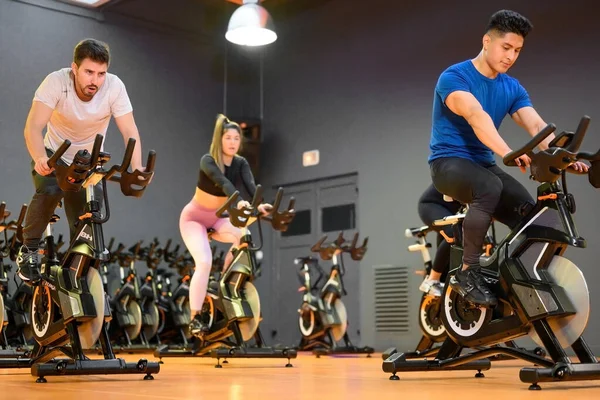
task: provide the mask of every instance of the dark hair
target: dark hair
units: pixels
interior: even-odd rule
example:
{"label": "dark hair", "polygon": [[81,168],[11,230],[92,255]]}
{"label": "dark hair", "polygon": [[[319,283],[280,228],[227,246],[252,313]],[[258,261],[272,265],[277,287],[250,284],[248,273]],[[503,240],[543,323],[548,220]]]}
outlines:
{"label": "dark hair", "polygon": [[77,44],[74,49],[73,62],[78,66],[80,66],[82,61],[87,58],[98,63],[104,63],[108,65],[110,60],[110,53],[108,45],[106,43],[93,39],[84,39]]}
{"label": "dark hair", "polygon": [[486,30],[486,32],[495,31],[503,35],[507,33],[512,33],[517,34],[525,38],[533,28],[532,23],[524,16],[514,11],[508,10],[501,10],[496,12],[490,17]]}

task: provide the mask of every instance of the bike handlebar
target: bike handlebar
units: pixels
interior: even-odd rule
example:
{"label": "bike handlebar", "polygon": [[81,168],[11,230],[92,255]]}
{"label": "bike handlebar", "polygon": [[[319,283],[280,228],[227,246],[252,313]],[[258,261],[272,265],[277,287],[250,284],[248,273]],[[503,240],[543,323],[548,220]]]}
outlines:
{"label": "bike handlebar", "polygon": [[279,209],[282,200],[283,194],[283,188],[279,187],[277,192],[274,204],[272,209],[268,216],[260,217],[264,220],[271,222],[271,224],[276,231],[284,232],[288,230],[289,225],[292,221],[295,216],[295,212],[294,208],[295,204],[295,198],[291,197],[287,209],[280,212]]}
{"label": "bike handlebar", "polygon": [[405,237],[409,238],[414,237],[423,237],[433,230],[434,229],[430,226],[426,225],[423,226],[414,228],[407,228],[405,231]]}
{"label": "bike handlebar", "polygon": [[65,140],[61,145],[49,159],[47,163],[50,168],[55,168],[59,159],[66,151],[69,147],[70,147],[71,143],[69,140]]}
{"label": "bike handlebar", "polygon": [[[9,257],[13,262],[16,261],[18,251],[19,243],[23,243],[23,237],[22,233],[23,227],[23,222],[28,208],[27,204],[23,204],[20,211],[19,215],[16,221],[11,221],[7,223],[2,223],[3,228],[7,231],[13,231],[15,232],[10,240],[10,243],[6,243],[9,253]],[[2,215],[5,217],[11,214],[6,215],[5,211],[5,204],[3,201],[0,206],[2,209]]]}
{"label": "bike handlebar", "polygon": [[360,247],[356,247],[359,234],[360,233],[356,232],[350,245],[343,245],[346,241],[343,236],[343,232],[340,232],[336,240],[324,247],[322,246],[327,238],[326,234],[315,244],[311,247],[311,251],[319,254],[322,260],[330,260],[337,251],[342,252],[350,253],[351,258],[356,261],[362,260],[367,250],[368,236],[364,239],[363,243]]}
{"label": "bike handlebar", "polygon": [[[534,154],[532,150],[555,130],[554,124],[547,125],[544,129],[525,145],[521,148],[515,151],[508,153],[503,159],[504,164],[508,166],[516,166],[515,159],[523,154],[527,154],[531,159],[530,170],[531,174],[531,178],[539,182],[547,182],[552,183],[558,180],[562,174],[570,165],[579,160],[585,160],[590,161],[592,165],[587,173],[590,182],[595,188],[600,188],[600,150],[595,153],[583,152],[578,152],[589,126],[591,120],[589,116],[583,116],[581,119],[575,132],[571,137],[571,132],[564,132],[550,143],[552,147]],[[585,172],[579,172],[570,167],[569,172],[580,174],[585,174]]]}
{"label": "bike handlebar", "polygon": [[431,225],[433,227],[439,227],[449,225],[453,225],[459,222],[465,218],[466,214],[464,213],[458,213],[460,214],[455,214],[447,216],[437,220],[434,220]]}
{"label": "bike handlebar", "polygon": [[508,166],[515,166],[517,165],[515,160],[519,157],[525,154],[529,153],[545,139],[556,130],[556,126],[553,124],[549,124],[545,127],[528,142],[520,148],[516,150],[510,152],[503,157],[503,163]]}
{"label": "bike handlebar", "polygon": [[145,171],[135,170],[131,172],[128,171],[135,148],[136,141],[132,138],[129,138],[124,157],[123,162],[120,166],[114,166],[110,169],[114,172],[107,173],[108,180],[119,183],[120,184],[122,193],[127,196],[137,197],[141,197],[154,174],[156,154],[154,150],[149,151]]}
{"label": "bike handlebar", "polygon": [[72,163],[68,166],[59,163],[59,159],[72,144],[69,140],[65,140],[48,161],[48,166],[55,169],[59,187],[64,191],[79,191],[87,179],[94,174],[99,174],[104,179],[120,183],[122,193],[126,196],[141,197],[154,173],[156,154],[152,149],[149,153],[146,166],[144,171],[135,170],[131,172],[128,171],[135,148],[136,140],[131,137],[128,141],[122,163],[118,165],[114,165],[107,171],[102,169],[102,165],[110,160],[110,154],[100,151],[104,139],[103,135],[98,134],[95,139],[91,154],[86,150],[81,150],[76,154]]}
{"label": "bike handlebar", "polygon": [[367,250],[368,237],[364,238],[363,243],[360,247],[356,247],[358,239],[359,234],[360,233],[356,232],[350,245],[350,246],[342,246],[343,251],[350,253],[351,258],[356,261],[362,260]]}
{"label": "bike handlebar", "polygon": [[178,257],[177,256],[180,246],[178,243],[173,250],[169,250],[171,249],[172,239],[168,239],[166,243],[162,253],[163,259],[165,262],[169,263]]}
{"label": "bike handlebar", "polygon": [[250,206],[245,206],[238,209],[236,200],[239,196],[239,191],[235,191],[227,200],[216,212],[216,216],[220,218],[228,218],[233,226],[240,228],[247,227],[258,219],[261,219],[270,222],[274,230],[282,232],[286,231],[289,225],[295,216],[295,212],[294,208],[295,203],[295,199],[291,198],[288,207],[282,211],[279,210],[283,195],[283,189],[279,188],[276,194],[275,201],[270,211],[267,215],[262,215],[258,208],[262,197],[263,189],[260,183],[257,187]]}

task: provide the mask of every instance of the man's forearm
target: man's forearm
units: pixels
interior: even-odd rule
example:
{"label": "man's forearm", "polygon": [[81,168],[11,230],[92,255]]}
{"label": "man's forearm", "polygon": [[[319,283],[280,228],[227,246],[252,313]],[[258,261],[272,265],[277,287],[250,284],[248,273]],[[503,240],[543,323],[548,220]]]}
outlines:
{"label": "man's forearm", "polygon": [[[555,137],[554,133],[552,133],[538,145],[539,150],[543,151],[544,150],[548,149],[550,143]],[[541,121],[534,129],[529,132],[532,137],[534,137],[546,127],[547,125],[545,122]]]}
{"label": "man's forearm", "polygon": [[502,157],[512,150],[509,147],[499,134],[496,129],[491,118],[484,110],[481,109],[474,112],[467,120],[473,129],[476,135],[482,143],[492,150],[495,153]]}
{"label": "man's forearm", "polygon": [[28,151],[33,160],[35,161],[42,157],[47,157],[42,134],[41,130],[37,131],[26,126],[24,133],[25,140]]}

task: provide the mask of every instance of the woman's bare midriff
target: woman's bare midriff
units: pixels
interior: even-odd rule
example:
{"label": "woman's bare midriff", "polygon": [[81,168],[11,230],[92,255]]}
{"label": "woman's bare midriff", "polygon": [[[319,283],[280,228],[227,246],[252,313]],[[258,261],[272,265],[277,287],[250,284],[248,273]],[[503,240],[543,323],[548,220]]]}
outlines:
{"label": "woman's bare midriff", "polygon": [[200,189],[196,188],[194,196],[193,201],[200,205],[204,208],[209,209],[217,209],[221,207],[227,201],[228,197],[224,196],[216,196],[205,192]]}

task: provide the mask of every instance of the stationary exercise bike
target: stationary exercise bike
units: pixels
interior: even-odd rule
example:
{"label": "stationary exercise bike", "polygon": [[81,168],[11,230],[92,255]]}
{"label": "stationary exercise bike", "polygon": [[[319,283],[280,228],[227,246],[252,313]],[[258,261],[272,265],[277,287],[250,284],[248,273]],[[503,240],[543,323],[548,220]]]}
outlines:
{"label": "stationary exercise bike", "polygon": [[[191,356],[194,352],[194,345],[198,346],[199,342],[195,341],[189,330],[189,326],[191,319],[191,311],[189,297],[189,283],[194,272],[194,260],[187,250],[178,256],[179,244],[172,252],[168,251],[170,244],[170,239],[166,245],[164,258],[170,268],[177,269],[179,277],[177,286],[171,291],[171,282],[172,272],[161,269],[157,269],[157,292],[159,292],[159,310],[164,317],[165,324],[160,326],[158,333],[160,340],[157,352],[162,353],[168,350],[179,350],[176,352],[171,351],[167,356]],[[218,256],[214,247],[210,247],[213,257],[208,285],[213,281],[218,281],[223,268],[224,258],[224,250]],[[212,235],[209,231],[209,240]],[[203,354],[210,357],[209,353]]]}
{"label": "stationary exercise bike", "polygon": [[[316,356],[334,354],[367,354],[368,358],[375,350],[370,347],[358,347],[352,344],[347,332],[348,323],[346,309],[341,297],[347,294],[344,288],[343,277],[345,270],[342,253],[349,253],[352,259],[356,261],[361,261],[367,250],[368,237],[364,239],[362,246],[356,247],[359,233],[357,231],[350,245],[346,244],[342,231],[330,245],[322,246],[328,236],[324,235],[310,250],[319,254],[321,259],[327,261],[332,260],[332,266],[327,280],[322,288],[318,287],[319,280],[325,275],[316,258],[310,257],[300,257],[295,259],[295,264],[301,264],[300,275],[302,287],[303,300],[299,310],[299,327],[302,337],[298,346],[298,350],[312,350]],[[315,282],[311,283],[311,272],[314,268],[319,275]],[[337,342],[344,339],[344,346],[338,346]]]}
{"label": "stationary exercise bike", "polygon": [[[129,275],[126,281],[123,281],[124,287],[133,287],[133,291],[128,293],[129,301],[129,305],[139,310],[140,314],[135,316],[136,328],[139,326],[139,331],[134,337],[124,332],[126,341],[121,340],[121,350],[131,353],[134,352],[146,352],[154,349],[158,343],[152,344],[152,339],[157,339],[156,335],[160,324],[164,322],[157,306],[158,298],[156,287],[155,272],[162,259],[162,250],[158,246],[158,242],[156,239],[146,247],[141,247],[141,241],[136,244],[133,249],[133,254],[130,258],[128,271]],[[139,281],[135,263],[142,260],[146,261],[148,268],[146,275]],[[122,298],[124,293],[122,289],[115,297],[115,299]],[[141,319],[137,320],[138,315]],[[115,306],[118,302],[114,302]]]}
{"label": "stationary exercise bike", "polygon": [[[32,287],[22,281],[17,281],[17,274],[13,274],[13,278],[16,288],[12,293],[8,294],[8,278],[7,274],[12,268],[11,264],[4,263],[4,273],[0,272],[3,277],[3,299],[6,312],[4,315],[4,328],[2,329],[4,344],[5,347],[11,347],[17,350],[0,351],[0,357],[5,358],[22,357],[26,358],[33,347],[34,342],[33,335],[33,330],[31,320],[31,312],[33,293]],[[5,236],[6,245],[3,251],[3,256],[9,258],[12,263],[16,261],[19,249],[22,244],[22,223],[25,217],[27,209],[27,205],[23,203],[19,216],[17,220],[6,223]],[[6,236],[8,231],[13,231],[13,236],[8,240]],[[59,243],[57,247],[61,244],[61,239],[62,235],[59,235]]]}
{"label": "stationary exercise bike", "polygon": [[[97,134],[91,155],[87,150],[79,150],[70,166],[64,165],[58,161],[70,145],[70,141],[65,141],[48,161],[48,165],[55,169],[58,185],[64,191],[78,191],[85,187],[87,203],[76,232],[62,260],[56,258],[53,235],[48,231],[45,238],[44,254],[41,265],[41,281],[35,284],[33,297],[32,318],[33,332],[36,343],[29,360],[10,359],[0,359],[0,367],[31,367],[31,374],[38,377],[37,382],[46,382],[45,376],[105,374],[145,374],[144,380],[150,380],[160,369],[159,364],[142,359],[135,363],[116,358],[111,347],[106,325],[111,315],[98,268],[110,257],[105,247],[102,226],[110,217],[106,180],[120,183],[122,193],[127,196],[141,197],[153,174],[155,155],[153,151],[149,154],[146,172],[138,171],[128,172],[135,145],[135,139],[129,139],[122,165],[116,165],[106,171],[103,166],[110,160],[110,155],[100,151],[103,137]],[[104,360],[90,360],[82,350],[91,348],[98,339],[101,343]],[[101,182],[104,194],[105,215],[100,214],[100,203],[93,188]],[[54,359],[62,353],[67,359]]]}
{"label": "stationary exercise bike", "polygon": [[[207,319],[209,330],[201,339],[196,339],[194,348],[190,350],[170,350],[164,346],[157,349],[154,354],[157,357],[201,355],[208,354],[217,359],[217,368],[221,368],[220,359],[237,358],[288,358],[287,367],[291,367],[290,359],[297,357],[297,350],[289,348],[277,349],[266,347],[259,326],[261,318],[259,294],[252,282],[255,278],[256,270],[255,253],[262,247],[262,229],[260,221],[269,221],[275,230],[285,231],[295,216],[294,199],[291,200],[287,209],[283,211],[278,211],[284,191],[280,188],[277,192],[272,211],[266,216],[261,215],[257,208],[262,198],[262,186],[258,185],[250,207],[235,208],[239,194],[237,190],[215,214],[220,218],[228,217],[234,227],[242,228],[243,233],[239,247],[233,249],[233,261],[226,271],[221,274],[218,280],[210,280],[202,312]],[[253,242],[249,227],[253,223],[258,221],[258,233],[261,239],[261,246],[256,247]],[[246,342],[253,338],[257,346],[249,347]]]}
{"label": "stationary exercise bike", "polygon": [[[28,316],[21,308],[17,300],[17,296],[21,293],[18,288],[13,294],[9,294],[9,283],[8,272],[13,268],[10,264],[5,262],[5,260],[15,258],[16,252],[11,250],[16,247],[17,232],[18,228],[24,219],[28,205],[23,205],[17,221],[12,221],[6,222],[6,218],[10,217],[10,211],[6,210],[6,205],[3,201],[0,205],[0,230],[4,235],[4,240],[0,242],[0,358],[26,357],[29,353],[30,347],[28,342],[31,337],[25,332],[30,323]],[[13,231],[13,236],[9,240],[8,231]]]}
{"label": "stationary exercise bike", "polygon": [[[404,353],[405,358],[416,358],[431,357],[436,355],[440,344],[448,337],[442,320],[443,308],[443,302],[441,297],[434,297],[425,292],[421,298],[419,309],[419,324],[422,336],[415,350],[411,352]],[[462,221],[466,212],[466,207],[462,207],[457,212],[456,216],[443,221],[438,221],[430,226],[424,226],[406,229],[405,236],[415,238],[417,243],[408,246],[408,250],[414,252],[420,252],[424,261],[424,268],[417,273],[427,277],[432,271],[432,263],[429,251],[431,245],[427,240],[427,234],[446,224],[453,224],[453,237],[448,237],[443,230],[439,231],[447,242],[456,246],[462,246],[462,224],[456,221]],[[485,237],[481,253],[488,257],[497,245],[494,222],[492,221]],[[382,352],[382,359],[385,360],[393,354],[397,353],[397,349],[393,347]],[[500,354],[489,357],[493,361],[509,360],[514,358]],[[545,357],[546,353],[542,347],[537,347],[531,351],[540,356]],[[509,341],[503,344],[510,347],[517,347],[513,341]],[[445,271],[440,278],[441,282],[446,282],[447,271]]]}
{"label": "stationary exercise bike", "polygon": [[131,349],[133,343],[140,335],[142,331],[142,310],[139,303],[140,295],[139,283],[135,266],[141,246],[141,241],[139,241],[128,249],[120,242],[115,252],[111,251],[110,262],[117,261],[120,274],[120,285],[116,291],[109,290],[111,285],[107,278],[108,274],[107,263],[103,264],[103,274],[105,290],[107,291],[107,297],[113,318],[110,323],[108,331],[115,351],[127,351]]}
{"label": "stationary exercise bike", "polygon": [[[569,246],[586,248],[585,239],[579,236],[572,215],[575,211],[575,197],[567,191],[566,174],[569,165],[578,160],[589,160],[592,164],[587,178],[594,188],[600,188],[600,150],[594,154],[578,151],[591,119],[586,116],[581,121],[575,133],[564,131],[551,142],[548,149],[534,153],[533,149],[556,130],[551,123],[521,148],[506,155],[503,160],[505,165],[514,167],[516,158],[524,154],[531,158],[530,170],[532,179],[540,182],[535,206],[521,208],[523,218],[497,247],[490,257],[480,257],[481,272],[499,300],[495,311],[470,303],[452,289],[447,282],[443,293],[444,309],[442,317],[448,336],[438,351],[435,360],[409,360],[399,352],[383,362],[382,371],[394,374],[390,379],[398,379],[396,372],[403,371],[456,370],[478,370],[477,377],[483,377],[481,371],[490,368],[489,355],[502,354],[527,361],[538,366],[520,369],[520,380],[530,384],[530,390],[540,390],[539,382],[576,380],[594,380],[600,378],[600,365],[582,336],[589,317],[590,305],[588,288],[583,273],[563,255]],[[528,335],[539,345],[543,345],[551,359],[544,358],[521,349],[493,345]],[[453,245],[450,276],[462,266],[462,248]],[[564,351],[569,346],[579,359],[579,363],[573,363]],[[469,354],[461,355],[462,349],[486,346]],[[439,222],[460,221],[461,216],[453,216]]]}
{"label": "stationary exercise bike", "polygon": [[162,321],[157,330],[157,336],[159,339],[159,346],[166,346],[169,348],[187,349],[190,344],[192,336],[189,330],[189,325],[191,318],[191,311],[189,303],[189,284],[193,271],[194,263],[189,261],[191,257],[187,251],[180,255],[178,254],[180,246],[178,244],[173,251],[170,249],[171,245],[171,240],[169,238],[162,253],[163,259],[168,264],[171,269],[177,269],[179,277],[178,282],[175,288],[171,290],[171,280],[175,273],[162,268],[158,268],[155,276],[158,301],[158,309],[161,316],[159,321]]}

